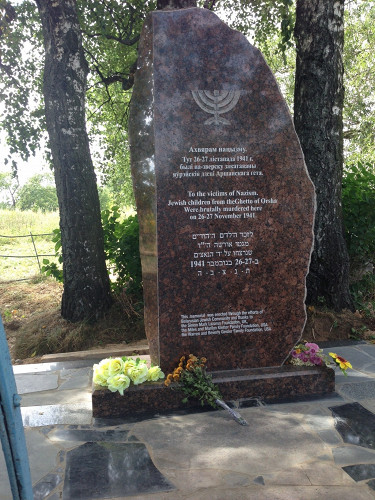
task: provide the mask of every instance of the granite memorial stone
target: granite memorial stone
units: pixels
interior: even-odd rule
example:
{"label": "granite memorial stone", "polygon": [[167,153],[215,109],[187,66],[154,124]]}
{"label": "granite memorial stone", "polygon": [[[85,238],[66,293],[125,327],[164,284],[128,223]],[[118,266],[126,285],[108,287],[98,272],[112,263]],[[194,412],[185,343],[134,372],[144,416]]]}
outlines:
{"label": "granite memorial stone", "polygon": [[140,228],[140,244],[144,285],[146,330],[152,360],[166,371],[173,369],[182,353],[208,357],[210,370],[223,370],[281,366],[300,337],[305,323],[305,280],[312,250],[315,195],[288,109],[273,75],[260,52],[241,34],[229,28],[213,13],[206,9],[191,8],[150,13],[145,23],[140,43],[138,67],[131,106],[130,131],[132,170]]}

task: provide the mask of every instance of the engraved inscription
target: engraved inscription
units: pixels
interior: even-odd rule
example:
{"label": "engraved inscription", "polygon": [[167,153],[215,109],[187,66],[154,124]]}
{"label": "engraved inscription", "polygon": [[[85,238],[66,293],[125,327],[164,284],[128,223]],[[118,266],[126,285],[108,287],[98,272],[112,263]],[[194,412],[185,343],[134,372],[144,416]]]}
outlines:
{"label": "engraved inscription", "polygon": [[[214,189],[200,188],[191,186],[186,191],[185,195],[181,193],[179,197],[168,199],[167,206],[178,210],[181,218],[187,219],[194,224],[202,224],[220,222],[246,220],[247,230],[236,232],[227,231],[213,232],[191,232],[192,243],[189,264],[190,270],[198,277],[207,278],[214,277],[218,278],[243,277],[248,278],[262,262],[254,248],[254,241],[257,241],[256,229],[260,222],[259,218],[264,220],[264,208],[268,215],[270,210],[277,209],[278,203],[277,198],[261,196],[261,183],[250,187],[229,189],[216,185]],[[171,171],[172,178],[217,176],[221,178],[226,177],[250,176],[260,178],[264,177],[263,169],[257,162],[255,157],[243,146],[234,144],[226,147],[188,147],[188,152],[182,156],[177,171]]]}
{"label": "engraved inscription", "polygon": [[263,310],[251,310],[249,311],[229,311],[214,313],[205,313],[193,315],[181,315],[181,336],[193,336],[220,335],[234,333],[244,333],[267,332],[272,331],[272,327],[262,319],[264,312]]}
{"label": "engraved inscription", "polygon": [[215,115],[211,118],[207,119],[204,123],[206,125],[221,125],[219,124],[229,125],[230,123],[228,120],[218,115],[226,113],[233,109],[236,105],[241,95],[241,91],[229,90],[216,90],[212,91],[204,90],[198,90],[196,91],[191,91],[195,101],[202,110],[210,114]]}

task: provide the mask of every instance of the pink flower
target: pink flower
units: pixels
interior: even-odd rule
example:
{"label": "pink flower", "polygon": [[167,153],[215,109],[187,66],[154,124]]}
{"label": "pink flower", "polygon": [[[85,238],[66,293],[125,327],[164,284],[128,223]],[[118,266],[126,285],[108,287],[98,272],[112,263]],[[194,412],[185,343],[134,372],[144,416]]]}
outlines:
{"label": "pink flower", "polygon": [[308,356],[304,353],[302,353],[300,354],[300,358],[303,362],[307,362],[309,360]]}
{"label": "pink flower", "polygon": [[314,365],[318,365],[318,366],[322,364],[322,359],[320,357],[316,356],[310,356],[310,360]]}
{"label": "pink flower", "polygon": [[308,349],[309,347],[309,352],[312,354],[314,354],[319,351],[319,346],[317,344],[313,343],[306,343],[305,345]]}

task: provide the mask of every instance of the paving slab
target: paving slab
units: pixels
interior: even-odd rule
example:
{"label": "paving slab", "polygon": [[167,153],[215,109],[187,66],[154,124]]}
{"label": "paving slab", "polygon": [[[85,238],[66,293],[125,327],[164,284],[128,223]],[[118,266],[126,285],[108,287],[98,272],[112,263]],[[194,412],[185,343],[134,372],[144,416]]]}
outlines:
{"label": "paving slab", "polygon": [[92,420],[92,413],[91,404],[80,403],[63,405],[62,404],[54,405],[47,405],[27,407],[22,407],[21,410],[24,426],[29,427],[37,427],[58,424],[90,424]]}
{"label": "paving slab", "polygon": [[[77,370],[77,373],[66,376],[67,379],[59,385],[58,390],[61,391],[75,389],[84,389],[91,385],[92,377],[92,369],[83,369],[81,370]],[[59,375],[62,377],[65,376],[63,372]]]}
{"label": "paving slab", "polygon": [[[56,467],[59,448],[50,442],[43,434],[33,429],[25,429],[25,436],[29,459],[32,484],[36,482],[47,474]],[[0,496],[1,500],[12,500],[13,498],[10,487],[7,472],[5,461],[3,453],[0,453]]]}
{"label": "paving slab", "polygon": [[257,408],[243,409],[240,414],[250,423],[248,427],[240,426],[221,412],[185,416],[138,423],[133,426],[133,433],[140,441],[147,442],[153,451],[153,457],[157,465],[164,468],[219,468],[223,470],[246,474],[260,475],[271,470],[278,470],[281,462],[286,467],[294,467],[314,456],[321,455],[325,448],[324,444],[300,425],[302,419],[291,414],[280,414]]}
{"label": "paving slab", "polygon": [[336,369],[335,374],[335,378],[336,386],[341,387],[341,384],[352,383],[358,383],[370,381],[374,381],[374,377],[373,373],[367,373],[361,372],[355,369],[349,369],[349,375],[345,376],[341,371]]}
{"label": "paving slab", "polygon": [[[67,452],[66,475],[70,479],[64,483],[63,500],[77,499],[84,500],[91,500],[95,498],[105,498],[111,496],[120,498],[129,496],[138,492],[153,493],[153,492],[175,490],[175,486],[155,467],[144,444],[140,443],[87,442]],[[96,480],[95,476],[100,470],[100,481]]]}
{"label": "paving slab", "polygon": [[375,399],[362,399],[361,401],[361,405],[368,409],[370,411],[375,414]]}
{"label": "paving slab", "polygon": [[91,410],[91,386],[87,386],[86,389],[56,390],[52,391],[48,391],[22,395],[21,404],[22,407],[57,405],[80,404],[85,403]]}
{"label": "paving slab", "polygon": [[356,350],[357,349],[366,353],[369,355],[373,356],[375,360],[375,345],[371,343],[372,344],[367,343],[363,343],[356,346]]}
{"label": "paving slab", "polygon": [[58,378],[57,374],[33,373],[35,374],[20,374],[15,376],[17,390],[20,395],[30,393],[45,391],[58,388]]}
{"label": "paving slab", "polygon": [[352,383],[348,382],[337,387],[338,392],[345,398],[355,401],[360,401],[364,399],[375,398],[375,379],[370,381],[366,381],[359,383]]}
{"label": "paving slab", "polygon": [[322,441],[328,445],[338,445],[342,443],[342,439],[338,432],[334,429],[324,429],[326,430],[318,431],[317,434]]}
{"label": "paving slab", "polygon": [[22,374],[30,373],[49,372],[55,372],[61,370],[76,369],[84,367],[92,367],[95,360],[69,360],[62,362],[50,362],[31,364],[13,365],[13,371],[15,375]]}
{"label": "paving slab", "polygon": [[[375,370],[364,373],[353,370],[348,377],[337,377],[337,393],[323,398],[303,398],[303,400],[239,409],[240,413],[249,423],[248,427],[239,426],[225,411],[198,412],[181,412],[123,419],[93,419],[91,404],[91,360],[69,361],[17,366],[15,370],[18,376],[37,377],[37,381],[50,379],[50,390],[32,392],[36,384],[28,382],[31,391],[22,395],[22,410],[26,431],[34,489],[34,500],[80,500],[71,496],[71,487],[80,488],[82,451],[92,458],[93,470],[84,474],[98,484],[99,491],[89,498],[163,500],[245,499],[258,500],[314,500],[323,497],[333,500],[349,497],[361,500],[375,499],[375,481],[367,471],[375,466],[375,450],[355,445],[357,412],[364,432],[368,421],[366,409],[375,413]],[[147,483],[150,488],[123,491],[118,485],[106,492],[100,488],[100,479],[103,473],[103,449],[111,462],[111,449],[118,467],[129,465],[127,472],[123,471],[121,477],[130,477],[136,468],[128,452],[132,444],[138,445],[136,453],[141,453],[149,479],[158,476],[158,490],[152,490],[152,479]],[[372,364],[365,345],[361,344],[362,353],[357,346],[346,346],[331,350],[352,360],[359,356],[367,370]],[[335,427],[335,420],[330,409],[341,406],[353,421],[342,419],[341,427],[350,426],[346,436],[353,436],[353,442],[345,443]],[[0,500],[12,500],[3,458],[0,452]],[[72,462],[76,464],[75,484],[71,483]],[[357,482],[343,468],[352,466]],[[370,353],[375,352],[375,346],[371,346]]]}
{"label": "paving slab", "polygon": [[340,466],[347,465],[352,465],[364,463],[375,463],[375,451],[364,448],[358,446],[350,445],[336,446],[332,451],[335,464]]}
{"label": "paving slab", "polygon": [[350,486],[354,484],[352,480],[342,469],[337,467],[334,463],[323,463],[319,461],[312,461],[314,462],[305,463],[301,465],[304,472],[307,476],[309,480],[311,485],[322,485],[320,486],[328,485],[332,486],[335,485],[339,486],[346,485]]}
{"label": "paving slab", "polygon": [[92,349],[84,351],[50,354],[42,356],[41,361],[43,362],[60,362],[76,360],[100,360],[109,357],[143,355],[149,355],[149,346],[145,340],[139,340],[141,341],[136,341],[129,344],[121,344],[109,345],[105,347]]}
{"label": "paving slab", "polygon": [[375,478],[375,463],[373,464],[361,464],[343,467],[343,470],[352,478],[357,482],[369,479]]}

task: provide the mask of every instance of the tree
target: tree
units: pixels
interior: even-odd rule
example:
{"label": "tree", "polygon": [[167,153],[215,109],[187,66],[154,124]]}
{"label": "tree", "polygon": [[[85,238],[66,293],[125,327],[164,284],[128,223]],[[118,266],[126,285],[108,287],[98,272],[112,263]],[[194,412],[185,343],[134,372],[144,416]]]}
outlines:
{"label": "tree", "polygon": [[74,0],[66,0],[62,2],[54,2],[50,0],[36,0],[42,23],[45,52],[44,81],[43,91],[45,100],[46,121],[53,161],[56,185],[59,202],[64,284],[61,312],[63,317],[71,321],[94,320],[102,315],[111,305],[110,285],[105,260],[98,194],[95,175],[90,153],[85,118],[85,97],[88,67],[83,51],[80,28]]}
{"label": "tree", "polygon": [[[98,138],[104,154],[96,161],[101,167],[102,177],[116,193],[116,200],[130,200],[130,182],[127,146],[127,104],[130,99],[136,60],[136,47],[141,25],[147,11],[155,9],[156,1],[134,0],[127,2],[116,0],[77,0],[77,4],[85,54],[89,64],[89,86],[87,94],[89,129],[91,136]],[[5,77],[3,85],[0,79],[0,93],[5,96],[6,108],[1,126],[8,130],[8,140],[14,151],[21,149],[25,155],[31,154],[45,123],[38,104],[30,105],[40,85],[39,64],[33,56],[39,52],[39,36],[38,23],[32,1],[25,0],[15,7],[17,16],[11,23],[18,28],[13,32],[9,31],[6,23],[0,24],[0,42],[4,48],[0,60],[0,69]],[[237,2],[230,0],[202,0],[198,4],[217,8],[226,7],[226,11],[233,14],[234,27],[248,34],[252,31],[256,41],[274,71],[282,72],[286,88],[290,89],[293,84],[293,70],[290,64],[293,47],[292,33],[295,21],[294,0],[244,0]],[[369,83],[365,99],[361,91],[367,82],[372,82],[371,58],[363,59],[361,68],[351,65],[364,46],[367,54],[373,54],[373,2],[366,0],[356,0],[358,15],[356,24],[350,20],[348,33],[351,37],[350,48],[346,61],[353,79],[366,67],[367,80],[354,86],[356,90],[347,101],[348,140],[352,140],[349,147],[351,156],[354,150],[359,155],[358,147],[353,146],[359,139],[368,145],[366,152],[367,162],[372,150],[373,141],[371,112],[372,100]],[[193,5],[194,0],[186,0],[187,4],[181,5],[178,0],[159,0],[158,8]],[[307,36],[313,38],[313,46],[317,48],[324,37],[319,35],[319,29],[306,29]],[[34,46],[25,60],[20,46],[26,38]],[[331,2],[331,11],[336,2],[307,0],[306,5],[322,8]],[[333,273],[326,275],[315,275],[322,282],[323,292],[328,286],[325,282],[332,279]],[[312,86],[318,85],[313,71],[305,76]],[[325,297],[326,303],[331,304],[329,295],[324,294],[315,295],[316,299]],[[299,10],[297,24],[303,25],[303,11]],[[124,177],[127,185],[125,194],[121,192]],[[356,33],[363,28],[359,46]],[[328,13],[322,11],[319,24]],[[20,89],[17,95],[12,94],[12,88]],[[339,1],[341,13],[343,0]],[[346,289],[346,279],[341,284]],[[324,195],[318,188],[318,196]],[[14,19],[10,10],[9,19]],[[1,5],[8,2],[0,0]],[[338,196],[339,188],[334,193]]]}
{"label": "tree", "polygon": [[296,78],[294,104],[294,123],[305,157],[306,163],[317,193],[317,208],[315,222],[315,242],[307,282],[307,304],[318,304],[323,300],[328,306],[338,310],[345,308],[354,309],[349,290],[349,259],[345,243],[342,222],[341,189],[343,166],[343,126],[342,117],[344,93],[342,60],[344,37],[344,0],[297,0],[295,35],[297,47]]}
{"label": "tree", "polygon": [[83,44],[90,71],[88,77],[89,86],[87,94],[88,116],[91,137],[95,137],[98,147],[93,158],[100,175],[101,181],[111,189],[115,200],[123,206],[134,204],[130,167],[127,132],[128,106],[130,101],[137,58],[137,46],[143,21],[148,11],[156,7],[156,2],[140,0],[125,2],[118,0],[90,0],[78,2],[79,16],[83,37]]}
{"label": "tree", "polygon": [[[243,0],[234,7],[237,13],[234,23],[237,28],[248,33],[253,30],[252,35],[268,60],[275,69],[275,60],[280,61],[283,55],[286,64],[286,54],[293,41],[292,36],[294,27],[297,54],[294,101],[294,120],[309,171],[316,188],[317,196],[317,211],[315,227],[315,247],[307,280],[307,303],[318,304],[323,301],[329,306],[339,310],[346,307],[353,308],[349,290],[349,260],[343,233],[341,207],[341,185],[343,166],[343,126],[342,122],[343,102],[343,78],[342,73],[344,0],[333,2],[329,0],[297,0],[295,11],[293,0]],[[274,45],[270,44],[274,39],[278,39],[278,57]],[[221,0],[227,7],[231,4],[230,0]]]}
{"label": "tree", "polygon": [[15,208],[16,204],[16,200],[15,196],[17,191],[19,187],[19,183],[18,178],[13,176],[9,173],[4,173],[0,172],[0,192],[5,192],[6,195],[10,197],[11,201],[11,205],[13,209]]}
{"label": "tree", "polygon": [[45,126],[44,111],[41,98],[42,90],[42,39],[39,20],[35,3],[30,0],[25,0],[20,4],[13,7],[7,0],[0,0],[0,98],[2,107],[0,115],[0,127],[6,134],[7,151],[4,155],[4,164],[11,163],[13,173],[17,174],[17,164],[13,157],[18,154],[23,161],[27,161],[35,152],[43,140],[45,133]]}
{"label": "tree", "polygon": [[344,82],[345,90],[344,113],[344,139],[346,164],[361,163],[375,163],[375,115],[374,111],[375,101],[374,97],[375,79],[375,60],[373,56],[375,49],[375,3],[371,0],[357,0],[349,4],[345,18]]}
{"label": "tree", "polygon": [[46,212],[47,211],[58,211],[58,203],[56,189],[51,176],[46,176],[41,174],[37,174],[32,177],[23,185],[18,194],[17,207],[21,210],[29,210]]}

